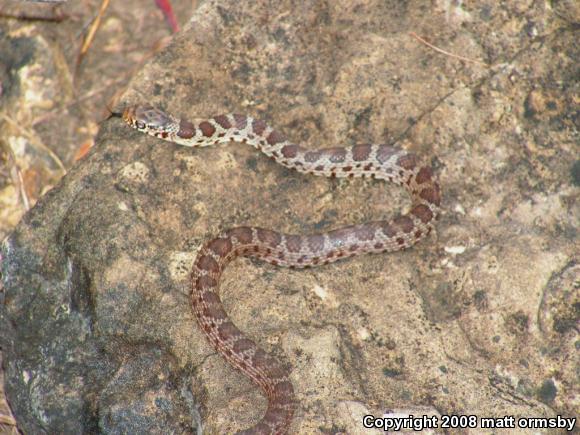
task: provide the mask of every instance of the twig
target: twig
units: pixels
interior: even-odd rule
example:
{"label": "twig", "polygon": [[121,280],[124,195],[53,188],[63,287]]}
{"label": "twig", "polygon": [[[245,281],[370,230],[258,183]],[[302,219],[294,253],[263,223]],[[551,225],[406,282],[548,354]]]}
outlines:
{"label": "twig", "polygon": [[84,40],[79,53],[76,64],[75,74],[75,78],[78,72],[81,63],[85,55],[90,47],[98,29],[100,25],[103,16],[105,12],[108,7],[110,0],[102,0],[99,12],[96,17],[91,26],[87,35]]}
{"label": "twig", "polygon": [[422,43],[436,51],[448,56],[451,57],[468,62],[478,64],[487,67],[491,67],[487,63],[480,61],[468,58],[448,52],[435,46],[419,36],[414,32],[410,32],[411,37],[412,36]]}
{"label": "twig", "polygon": [[53,15],[43,15],[39,13],[29,12],[12,13],[8,12],[0,12],[0,18],[4,18],[20,20],[25,21],[34,21],[57,22],[61,22],[71,17],[64,12],[52,10]]}
{"label": "twig", "polygon": [[16,426],[16,421],[11,416],[7,416],[3,415],[0,414],[0,424],[3,424],[11,426]]}

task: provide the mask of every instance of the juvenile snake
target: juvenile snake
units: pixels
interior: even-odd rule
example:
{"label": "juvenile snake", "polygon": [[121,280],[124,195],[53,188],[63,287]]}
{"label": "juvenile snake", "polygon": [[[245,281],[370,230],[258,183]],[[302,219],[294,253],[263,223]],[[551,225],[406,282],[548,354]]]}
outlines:
{"label": "juvenile snake", "polygon": [[296,407],[294,391],[286,369],[277,361],[244,335],[232,322],[224,309],[218,293],[220,276],[229,262],[240,256],[255,257],[275,265],[296,268],[322,265],[359,254],[401,250],[411,246],[429,234],[433,228],[440,206],[440,190],[430,166],[422,164],[416,155],[396,147],[368,144],[320,149],[308,149],[290,142],[280,133],[262,121],[246,115],[231,114],[216,116],[209,119],[191,121],[180,119],[149,106],[127,107],[122,115],[126,123],[138,130],[171,142],[187,146],[206,146],[233,141],[248,143],[283,166],[305,173],[330,177],[371,177],[390,181],[405,187],[412,197],[411,210],[390,220],[376,221],[342,228],[320,234],[302,235],[283,234],[272,230],[245,226],[230,229],[201,246],[193,266],[191,301],[198,324],[213,347],[230,363],[258,384],[268,398],[268,408],[262,419],[255,425],[239,434],[286,434]]}

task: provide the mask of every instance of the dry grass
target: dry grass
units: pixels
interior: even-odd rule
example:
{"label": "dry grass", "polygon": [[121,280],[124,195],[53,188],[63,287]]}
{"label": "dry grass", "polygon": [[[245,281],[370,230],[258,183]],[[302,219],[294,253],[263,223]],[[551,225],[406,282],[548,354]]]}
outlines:
{"label": "dry grass", "polygon": [[[3,370],[0,370],[0,435],[16,435],[19,433],[16,424],[4,395],[4,374]],[[0,367],[2,364],[2,354],[0,351]]]}

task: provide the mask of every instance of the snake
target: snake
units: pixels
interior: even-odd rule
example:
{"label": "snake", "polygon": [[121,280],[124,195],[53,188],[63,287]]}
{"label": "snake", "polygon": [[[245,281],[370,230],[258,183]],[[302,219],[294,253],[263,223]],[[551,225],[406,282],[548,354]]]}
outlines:
{"label": "snake", "polygon": [[393,219],[374,221],[344,227],[318,234],[299,235],[282,233],[271,229],[249,226],[232,227],[204,243],[198,251],[191,272],[191,303],[199,328],[216,351],[260,387],[268,401],[266,412],[254,426],[237,433],[247,435],[287,434],[298,404],[288,370],[243,333],[232,321],[226,312],[219,295],[220,277],[229,263],[240,256],[256,258],[277,266],[296,268],[314,267],[361,254],[399,251],[413,245],[430,234],[440,211],[441,192],[432,167],[421,160],[418,155],[400,147],[381,144],[358,144],[353,146],[312,149],[291,142],[280,132],[261,120],[248,115],[228,114],[197,120],[180,118],[147,104],[127,106],[120,115],[128,125],[140,131],[164,140],[188,147],[201,147],[232,142],[248,143],[282,166],[304,173],[328,177],[370,177],[391,182],[404,187],[411,196],[412,203],[408,212],[396,215]]}

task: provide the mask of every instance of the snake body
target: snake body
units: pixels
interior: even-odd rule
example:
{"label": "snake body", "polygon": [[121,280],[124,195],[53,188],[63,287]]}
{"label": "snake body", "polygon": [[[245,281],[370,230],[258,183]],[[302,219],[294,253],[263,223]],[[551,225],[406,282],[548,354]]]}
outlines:
{"label": "snake body", "polygon": [[267,411],[259,423],[239,434],[286,434],[297,404],[287,370],[282,365],[243,334],[232,322],[224,309],[218,293],[220,277],[227,264],[239,256],[254,257],[278,266],[297,268],[321,265],[360,254],[396,251],[408,248],[429,234],[432,230],[439,211],[440,190],[430,166],[422,164],[415,154],[392,146],[367,144],[311,150],[290,142],[280,133],[262,121],[245,115],[229,114],[202,120],[191,121],[177,118],[153,107],[144,105],[125,108],[122,117],[129,125],[141,131],[168,141],[191,147],[206,146],[233,141],[248,143],[283,166],[305,173],[330,177],[372,177],[389,181],[405,187],[412,197],[412,204],[409,212],[388,220],[371,222],[350,226],[319,234],[303,235],[284,234],[268,229],[244,226],[228,230],[201,246],[193,266],[191,301],[198,324],[213,347],[231,364],[250,378],[262,389],[268,400]]}

